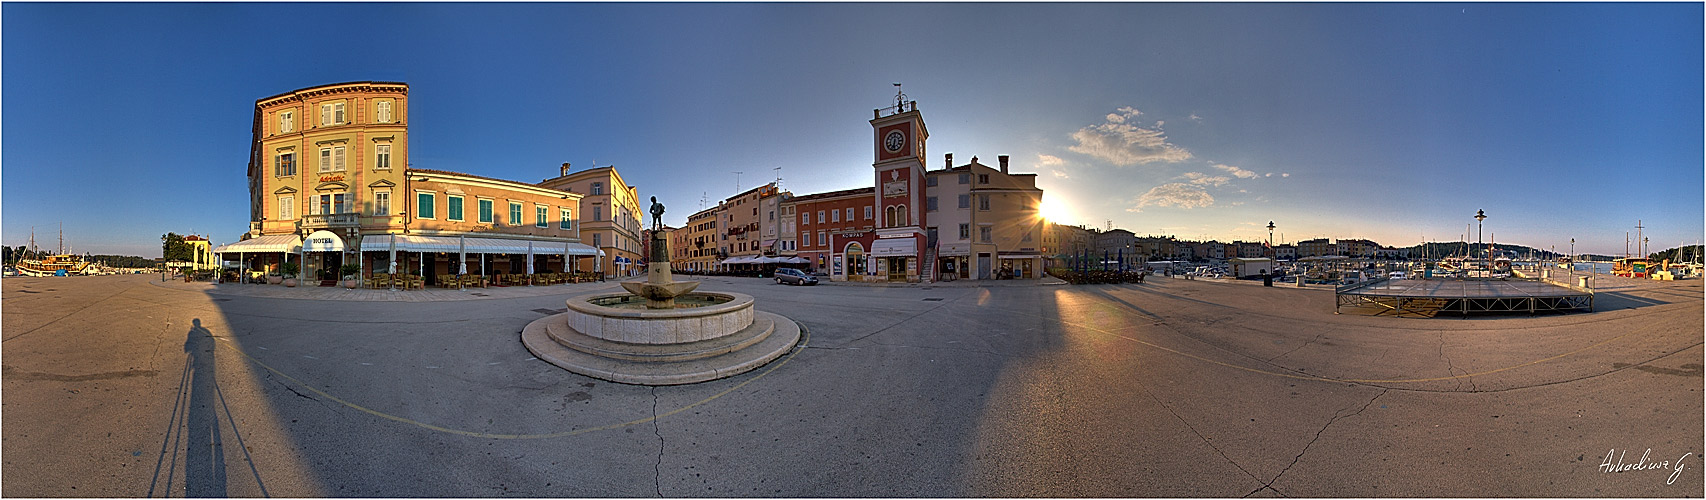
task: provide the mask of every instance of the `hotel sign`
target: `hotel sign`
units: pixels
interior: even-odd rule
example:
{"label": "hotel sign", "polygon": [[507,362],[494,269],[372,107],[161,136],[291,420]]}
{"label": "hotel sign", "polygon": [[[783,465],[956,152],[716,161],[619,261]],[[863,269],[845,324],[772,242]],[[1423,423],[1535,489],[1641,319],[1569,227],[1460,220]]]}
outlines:
{"label": "hotel sign", "polygon": [[305,252],[341,252],[345,250],[345,245],[343,239],[334,233],[328,231],[320,230],[310,234],[303,240],[302,249]]}

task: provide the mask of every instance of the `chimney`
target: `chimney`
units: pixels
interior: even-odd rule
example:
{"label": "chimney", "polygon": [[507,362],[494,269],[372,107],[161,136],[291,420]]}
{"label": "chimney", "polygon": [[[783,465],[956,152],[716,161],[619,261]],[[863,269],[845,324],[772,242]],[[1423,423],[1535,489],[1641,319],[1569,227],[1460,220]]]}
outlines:
{"label": "chimney", "polygon": [[564,162],[561,166],[561,176],[565,176],[569,173],[570,169],[570,162]]}
{"label": "chimney", "polygon": [[951,169],[954,167],[953,162],[953,153],[945,153],[945,169]]}
{"label": "chimney", "polygon": [[1009,170],[1009,155],[999,155],[998,157],[1000,170],[1002,174],[1007,174]]}

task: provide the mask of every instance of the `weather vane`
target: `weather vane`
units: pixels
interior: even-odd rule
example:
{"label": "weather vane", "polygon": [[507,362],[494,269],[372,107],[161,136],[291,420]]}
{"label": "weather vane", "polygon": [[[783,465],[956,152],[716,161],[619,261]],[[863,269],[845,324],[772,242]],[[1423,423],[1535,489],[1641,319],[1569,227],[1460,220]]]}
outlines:
{"label": "weather vane", "polygon": [[901,92],[901,82],[894,82],[892,85],[896,87],[897,93],[895,97],[895,107],[897,113],[904,111],[903,107],[906,101],[906,97],[904,93]]}

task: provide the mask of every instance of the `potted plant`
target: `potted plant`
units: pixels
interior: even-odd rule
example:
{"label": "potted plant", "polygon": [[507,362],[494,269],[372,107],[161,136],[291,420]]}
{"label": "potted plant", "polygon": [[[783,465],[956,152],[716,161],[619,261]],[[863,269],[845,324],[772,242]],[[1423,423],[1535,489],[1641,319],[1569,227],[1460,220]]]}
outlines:
{"label": "potted plant", "polygon": [[278,268],[269,266],[269,269],[266,275],[266,281],[268,284],[275,285],[282,284],[283,276]]}
{"label": "potted plant", "polygon": [[283,284],[288,287],[295,287],[298,283],[297,277],[299,270],[299,264],[292,262],[286,262],[281,267],[284,276],[282,280]]}
{"label": "potted plant", "polygon": [[345,288],[353,289],[358,287],[359,275],[361,271],[361,267],[356,264],[344,264],[338,269],[342,276],[342,283]]}

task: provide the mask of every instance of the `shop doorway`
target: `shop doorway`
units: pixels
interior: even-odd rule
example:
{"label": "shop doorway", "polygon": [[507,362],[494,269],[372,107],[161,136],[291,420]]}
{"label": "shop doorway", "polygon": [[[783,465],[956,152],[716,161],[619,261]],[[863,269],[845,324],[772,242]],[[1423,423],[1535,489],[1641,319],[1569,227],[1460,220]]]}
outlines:
{"label": "shop doorway", "polygon": [[980,280],[990,279],[991,262],[990,253],[979,253],[977,263],[978,261],[977,275]]}
{"label": "shop doorway", "polygon": [[908,257],[887,257],[883,259],[887,262],[887,279],[890,281],[907,281],[907,267]]}

